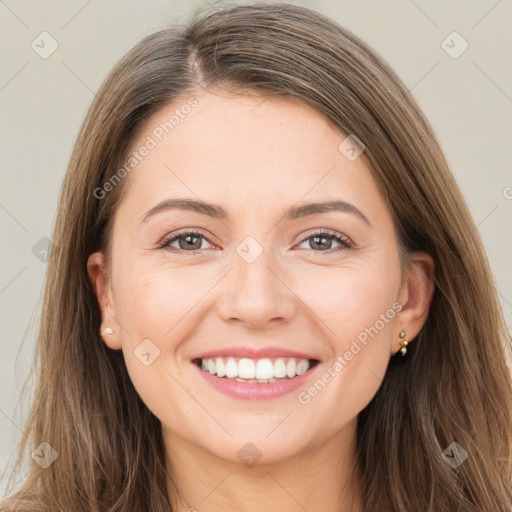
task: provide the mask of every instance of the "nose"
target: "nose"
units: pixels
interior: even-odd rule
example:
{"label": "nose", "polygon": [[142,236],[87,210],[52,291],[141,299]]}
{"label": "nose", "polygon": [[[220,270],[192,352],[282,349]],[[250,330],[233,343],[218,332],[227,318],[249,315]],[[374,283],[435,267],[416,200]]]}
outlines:
{"label": "nose", "polygon": [[297,309],[297,297],[286,282],[286,273],[276,260],[268,256],[269,250],[265,250],[256,260],[249,263],[237,254],[233,254],[233,265],[223,281],[222,293],[217,303],[218,311],[223,320],[232,322],[237,321],[253,328],[261,328],[277,322],[289,322],[293,317]]}

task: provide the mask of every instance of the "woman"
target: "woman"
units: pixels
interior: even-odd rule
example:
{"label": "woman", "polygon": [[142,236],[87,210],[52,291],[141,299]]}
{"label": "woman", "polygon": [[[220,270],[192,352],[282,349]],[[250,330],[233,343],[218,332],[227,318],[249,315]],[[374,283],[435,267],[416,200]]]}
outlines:
{"label": "woman", "polygon": [[283,510],[439,512],[463,511],[502,512],[512,508],[510,343],[482,242],[431,127],[400,79],[373,50],[343,27],[306,8],[276,3],[230,6],[194,18],[187,27],[163,30],[144,39],[120,61],[99,90],[80,132],[64,183],[54,233],[37,351],[39,380],[17,467],[31,455],[32,466],[20,489],[2,504],[2,510],[151,511]]}

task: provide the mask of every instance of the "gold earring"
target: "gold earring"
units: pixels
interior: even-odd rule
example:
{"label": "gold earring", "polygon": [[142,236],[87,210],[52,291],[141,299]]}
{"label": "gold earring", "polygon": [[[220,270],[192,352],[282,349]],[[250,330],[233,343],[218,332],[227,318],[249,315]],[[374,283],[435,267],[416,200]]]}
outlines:
{"label": "gold earring", "polygon": [[402,340],[402,347],[400,350],[401,355],[404,356],[405,356],[407,352],[407,348],[406,348],[409,342],[405,338],[405,332],[403,331],[401,331],[399,335],[399,336]]}

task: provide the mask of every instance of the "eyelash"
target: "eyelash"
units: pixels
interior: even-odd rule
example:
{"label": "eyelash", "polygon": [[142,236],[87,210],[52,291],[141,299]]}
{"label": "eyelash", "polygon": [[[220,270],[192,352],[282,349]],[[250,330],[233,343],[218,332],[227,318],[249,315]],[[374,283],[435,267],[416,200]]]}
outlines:
{"label": "eyelash", "polygon": [[[331,254],[348,249],[353,248],[354,246],[347,237],[339,234],[337,232],[326,229],[318,229],[309,233],[300,240],[298,244],[299,245],[305,241],[316,236],[323,235],[327,235],[324,237],[333,240],[339,243],[340,247],[323,251],[311,250],[316,253],[324,253]],[[195,235],[200,237],[213,244],[205,235],[193,229],[190,229],[186,231],[179,232],[170,238],[164,240],[159,244],[159,248],[171,250],[171,252],[176,252],[196,254],[202,250],[193,250],[187,251],[173,247],[169,245],[185,235]]]}

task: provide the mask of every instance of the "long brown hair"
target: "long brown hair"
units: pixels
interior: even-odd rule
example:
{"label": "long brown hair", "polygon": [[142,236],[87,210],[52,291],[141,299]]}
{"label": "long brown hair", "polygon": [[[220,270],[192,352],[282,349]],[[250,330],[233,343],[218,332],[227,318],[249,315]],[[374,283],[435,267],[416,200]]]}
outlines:
{"label": "long brown hair", "polygon": [[[344,134],[354,134],[367,146],[363,154],[390,208],[401,248],[405,251],[426,251],[435,261],[435,289],[427,321],[401,363],[392,358],[380,389],[358,418],[358,447],[364,482],[365,510],[411,512],[501,512],[512,510],[512,382],[506,359],[510,353],[510,341],[482,241],[430,124],[401,80],[380,56],[348,30],[310,9],[281,3],[256,3],[224,6],[194,16],[187,26],[167,28],[145,38],[120,60],[98,91],[81,129],[65,176],[53,235],[35,363],[38,380],[31,412],[20,447],[16,467],[31,462],[21,488],[1,505],[6,510],[44,509],[69,511],[161,511],[170,509],[165,483],[173,474],[166,462],[159,423],[139,397],[130,381],[121,352],[109,350],[99,336],[100,310],[86,270],[87,256],[96,251],[108,251],[113,215],[123,195],[124,179],[101,199],[98,193],[122,167],[135,136],[151,115],[166,104],[216,86],[247,92],[294,97],[312,107]],[[58,459],[46,469],[28,459],[31,451],[45,441],[57,451]],[[456,469],[449,465],[442,452],[456,441],[469,455]]]}

